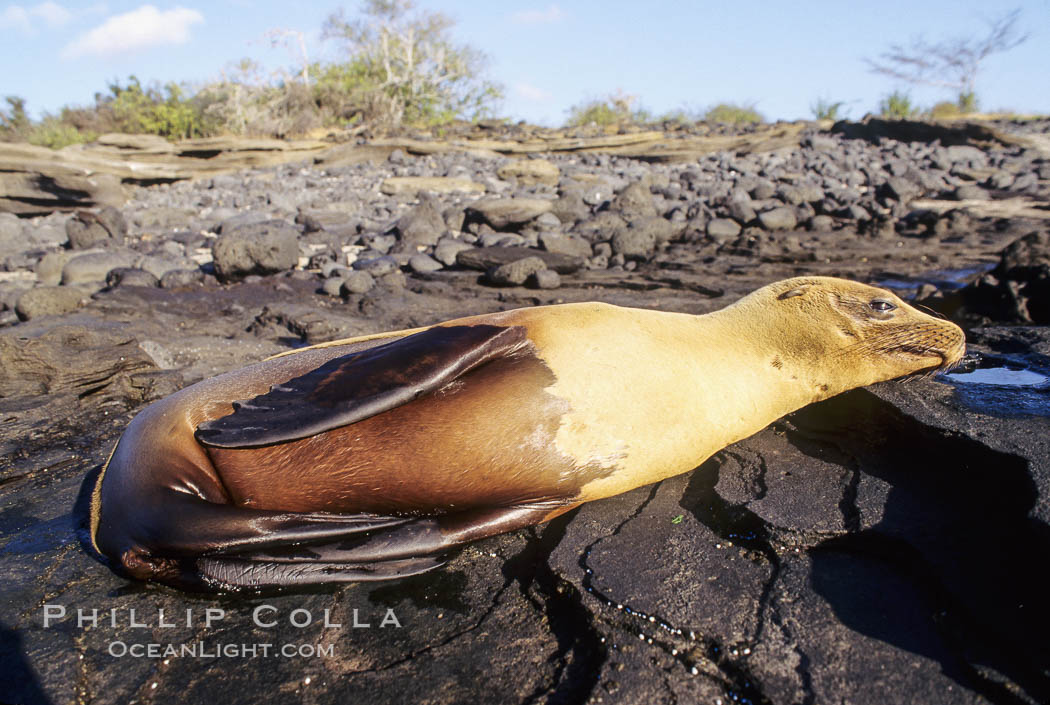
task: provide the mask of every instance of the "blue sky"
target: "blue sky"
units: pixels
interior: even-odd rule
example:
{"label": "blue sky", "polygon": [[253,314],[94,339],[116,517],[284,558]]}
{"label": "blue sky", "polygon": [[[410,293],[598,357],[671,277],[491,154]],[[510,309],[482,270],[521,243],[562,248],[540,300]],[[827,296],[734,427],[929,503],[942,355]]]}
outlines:
{"label": "blue sky", "polygon": [[[870,73],[863,58],[876,56],[892,42],[906,42],[920,35],[929,40],[982,35],[989,21],[1018,6],[1028,41],[1013,50],[987,58],[977,81],[982,108],[1050,114],[1050,0],[983,1],[973,0],[919,0],[751,2],[571,0],[498,2],[471,0],[417,0],[420,8],[442,12],[454,19],[453,37],[488,54],[490,78],[503,84],[506,95],[499,114],[542,124],[561,125],[571,105],[619,92],[637,97],[637,103],[656,114],[680,108],[698,110],[723,101],[754,104],[768,119],[810,118],[810,106],[819,98],[844,102],[847,114],[855,118],[875,109],[881,96],[907,85]],[[136,74],[144,83],[174,81],[202,82],[217,79],[222,70],[245,56],[253,58],[272,71],[293,66],[299,50],[273,44],[266,34],[274,29],[302,31],[310,59],[338,59],[338,46],[320,39],[322,22],[340,4],[259,0],[190,0],[177,4],[115,1],[31,0],[5,4],[0,0],[0,96],[21,95],[34,117],[68,104],[86,105],[113,80]],[[946,90],[909,88],[913,101],[925,106],[952,97]],[[352,18],[357,4],[342,4]]]}

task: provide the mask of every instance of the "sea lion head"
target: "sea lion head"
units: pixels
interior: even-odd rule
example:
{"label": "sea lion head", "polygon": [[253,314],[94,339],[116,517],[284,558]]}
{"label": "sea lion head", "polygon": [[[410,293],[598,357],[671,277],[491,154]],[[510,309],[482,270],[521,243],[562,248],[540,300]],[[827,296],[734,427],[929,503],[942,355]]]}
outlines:
{"label": "sea lion head", "polygon": [[842,279],[827,277],[801,277],[771,284],[741,301],[749,310],[760,311],[769,338],[766,342],[786,366],[800,371],[799,376],[812,380],[823,398],[852,388],[918,373],[931,373],[951,368],[960,361],[965,352],[965,335],[957,325],[919,310],[905,302],[889,290]]}

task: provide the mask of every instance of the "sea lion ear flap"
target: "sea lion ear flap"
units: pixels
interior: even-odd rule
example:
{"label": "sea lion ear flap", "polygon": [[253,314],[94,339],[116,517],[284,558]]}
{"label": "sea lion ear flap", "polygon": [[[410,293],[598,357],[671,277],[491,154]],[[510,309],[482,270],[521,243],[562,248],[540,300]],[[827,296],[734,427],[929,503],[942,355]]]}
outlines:
{"label": "sea lion ear flap", "polygon": [[779,300],[783,300],[803,295],[807,292],[811,285],[809,284],[804,284],[791,289],[781,294],[776,298]]}

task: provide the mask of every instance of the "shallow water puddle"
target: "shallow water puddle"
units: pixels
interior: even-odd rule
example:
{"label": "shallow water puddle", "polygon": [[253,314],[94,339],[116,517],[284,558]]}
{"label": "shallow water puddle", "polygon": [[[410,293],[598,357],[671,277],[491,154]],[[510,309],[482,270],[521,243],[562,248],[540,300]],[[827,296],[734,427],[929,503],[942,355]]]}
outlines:
{"label": "shallow water puddle", "polygon": [[995,267],[995,263],[985,263],[977,266],[957,269],[933,270],[912,276],[897,277],[889,276],[872,282],[873,285],[896,290],[914,290],[925,284],[931,284],[943,291],[950,291],[962,288],[980,275],[989,271]]}
{"label": "shallow water puddle", "polygon": [[969,407],[980,412],[1006,416],[1050,416],[1050,375],[1029,368],[992,358],[984,358],[980,364],[987,365],[968,370],[939,375],[937,380],[953,385],[960,400]]}
{"label": "shallow water puddle", "polygon": [[944,376],[953,383],[1011,386],[1038,386],[1050,382],[1050,377],[1027,369],[1014,369],[1006,367],[989,368],[977,369],[969,372],[949,373]]}

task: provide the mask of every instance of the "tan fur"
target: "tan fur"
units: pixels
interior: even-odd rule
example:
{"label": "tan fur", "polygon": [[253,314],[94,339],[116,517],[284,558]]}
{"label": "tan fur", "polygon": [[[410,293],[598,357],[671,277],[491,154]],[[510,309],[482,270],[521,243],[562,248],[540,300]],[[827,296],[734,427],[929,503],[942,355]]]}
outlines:
{"label": "tan fur", "polygon": [[[915,310],[889,291],[831,277],[802,277],[764,287],[727,308],[703,317],[590,303],[531,308],[459,319],[438,325],[486,324],[523,325],[557,380],[547,392],[571,404],[556,435],[557,449],[581,466],[594,464],[617,471],[585,486],[580,497],[584,501],[614,495],[691,469],[721,448],[750,435],[792,410],[850,389],[956,360],[962,355],[963,335],[957,326]],[[899,313],[893,323],[850,319],[876,295],[897,304]],[[895,342],[911,339],[949,353],[948,361],[936,353],[927,356],[886,356],[880,348]],[[425,327],[322,344],[317,348],[414,333]]]}
{"label": "tan fur", "polygon": [[[233,400],[248,399],[338,356],[428,329],[422,328],[357,337],[290,352],[186,389],[148,408],[133,422],[110,462],[120,475],[112,489],[114,502],[138,496],[159,481],[212,502],[241,504],[259,509],[412,512],[549,500],[567,505],[610,496],[690,470],[723,447],[752,434],[790,411],[849,389],[957,362],[965,348],[960,328],[916,310],[886,290],[833,278],[807,277],[772,283],[719,312],[698,316],[587,303],[531,308],[462,318],[438,325],[523,326],[539,364],[535,369],[493,366],[462,391],[456,386],[363,421],[310,438],[266,448],[204,451],[192,434],[201,422],[230,414]],[[872,312],[871,300],[882,299],[898,307],[891,315]],[[506,368],[508,383],[490,377]],[[107,502],[100,480],[94,497]],[[93,507],[93,531],[98,529],[98,509]]]}

